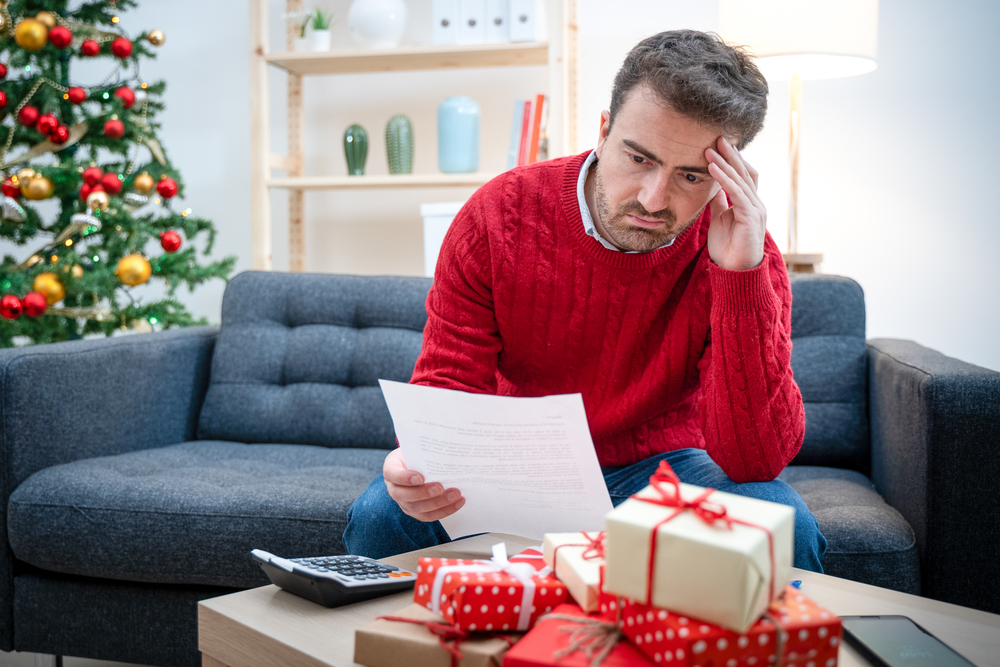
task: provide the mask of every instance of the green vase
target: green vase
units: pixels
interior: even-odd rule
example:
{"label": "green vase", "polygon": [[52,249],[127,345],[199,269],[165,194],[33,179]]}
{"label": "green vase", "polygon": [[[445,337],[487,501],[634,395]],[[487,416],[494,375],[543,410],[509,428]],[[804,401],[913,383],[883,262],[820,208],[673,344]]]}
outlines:
{"label": "green vase", "polygon": [[347,161],[348,175],[363,175],[367,156],[368,142],[368,135],[364,128],[357,124],[353,124],[345,131],[344,138],[344,148]]}
{"label": "green vase", "polygon": [[386,139],[388,163],[390,174],[412,174],[413,163],[414,143],[412,125],[410,119],[404,115],[395,115],[389,121],[386,127]]}

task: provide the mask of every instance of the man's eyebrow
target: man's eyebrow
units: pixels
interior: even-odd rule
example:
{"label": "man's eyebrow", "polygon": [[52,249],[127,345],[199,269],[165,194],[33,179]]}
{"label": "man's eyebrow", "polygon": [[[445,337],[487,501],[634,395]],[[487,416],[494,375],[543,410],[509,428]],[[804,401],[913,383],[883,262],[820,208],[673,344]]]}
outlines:
{"label": "man's eyebrow", "polygon": [[[663,166],[663,161],[649,151],[630,139],[623,138],[622,143],[632,150],[660,165]],[[687,172],[709,175],[708,167],[694,166],[679,166],[676,170]]]}

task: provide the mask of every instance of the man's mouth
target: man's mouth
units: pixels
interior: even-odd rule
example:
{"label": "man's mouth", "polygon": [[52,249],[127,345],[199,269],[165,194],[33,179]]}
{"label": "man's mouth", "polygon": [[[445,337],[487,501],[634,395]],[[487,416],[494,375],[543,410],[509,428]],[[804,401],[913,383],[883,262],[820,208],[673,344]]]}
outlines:
{"label": "man's mouth", "polygon": [[629,214],[628,217],[633,224],[644,229],[655,229],[665,224],[663,220],[648,219]]}

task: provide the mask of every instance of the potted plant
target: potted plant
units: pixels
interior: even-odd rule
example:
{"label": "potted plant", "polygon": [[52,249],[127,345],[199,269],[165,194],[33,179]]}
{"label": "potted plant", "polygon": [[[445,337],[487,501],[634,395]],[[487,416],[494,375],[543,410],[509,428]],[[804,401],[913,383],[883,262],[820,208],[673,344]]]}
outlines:
{"label": "potted plant", "polygon": [[309,43],[306,37],[306,31],[312,17],[310,13],[306,13],[297,24],[298,35],[293,41],[293,52],[304,52],[309,51]]}
{"label": "potted plant", "polygon": [[313,31],[312,36],[313,41],[312,46],[312,51],[328,51],[331,47],[331,33],[329,29],[332,21],[333,13],[317,7],[311,15]]}

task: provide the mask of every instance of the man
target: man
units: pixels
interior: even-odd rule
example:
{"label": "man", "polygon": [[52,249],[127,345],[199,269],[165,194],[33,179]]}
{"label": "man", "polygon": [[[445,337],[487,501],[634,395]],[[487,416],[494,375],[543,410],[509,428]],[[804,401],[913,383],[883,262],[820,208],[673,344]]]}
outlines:
{"label": "man", "polygon": [[[601,469],[615,505],[645,486],[660,460],[667,460],[683,482],[792,505],[796,510],[795,566],[818,571],[826,543],[804,501],[777,476],[800,449],[804,431],[804,407],[790,368],[790,287],[782,256],[765,229],[766,213],[756,193],[758,174],[738,153],[762,127],[766,110],[767,83],[746,54],[710,34],[672,30],[644,40],[631,51],[614,81],[610,111],[604,111],[596,150],[508,171],[477,191],[456,217],[444,241],[428,301],[424,343],[411,382],[472,392],[519,396],[582,393]],[[465,505],[459,489],[445,489],[410,470],[397,450],[387,455],[382,474],[353,505],[344,539],[351,552],[379,558],[449,540],[439,521]]]}

